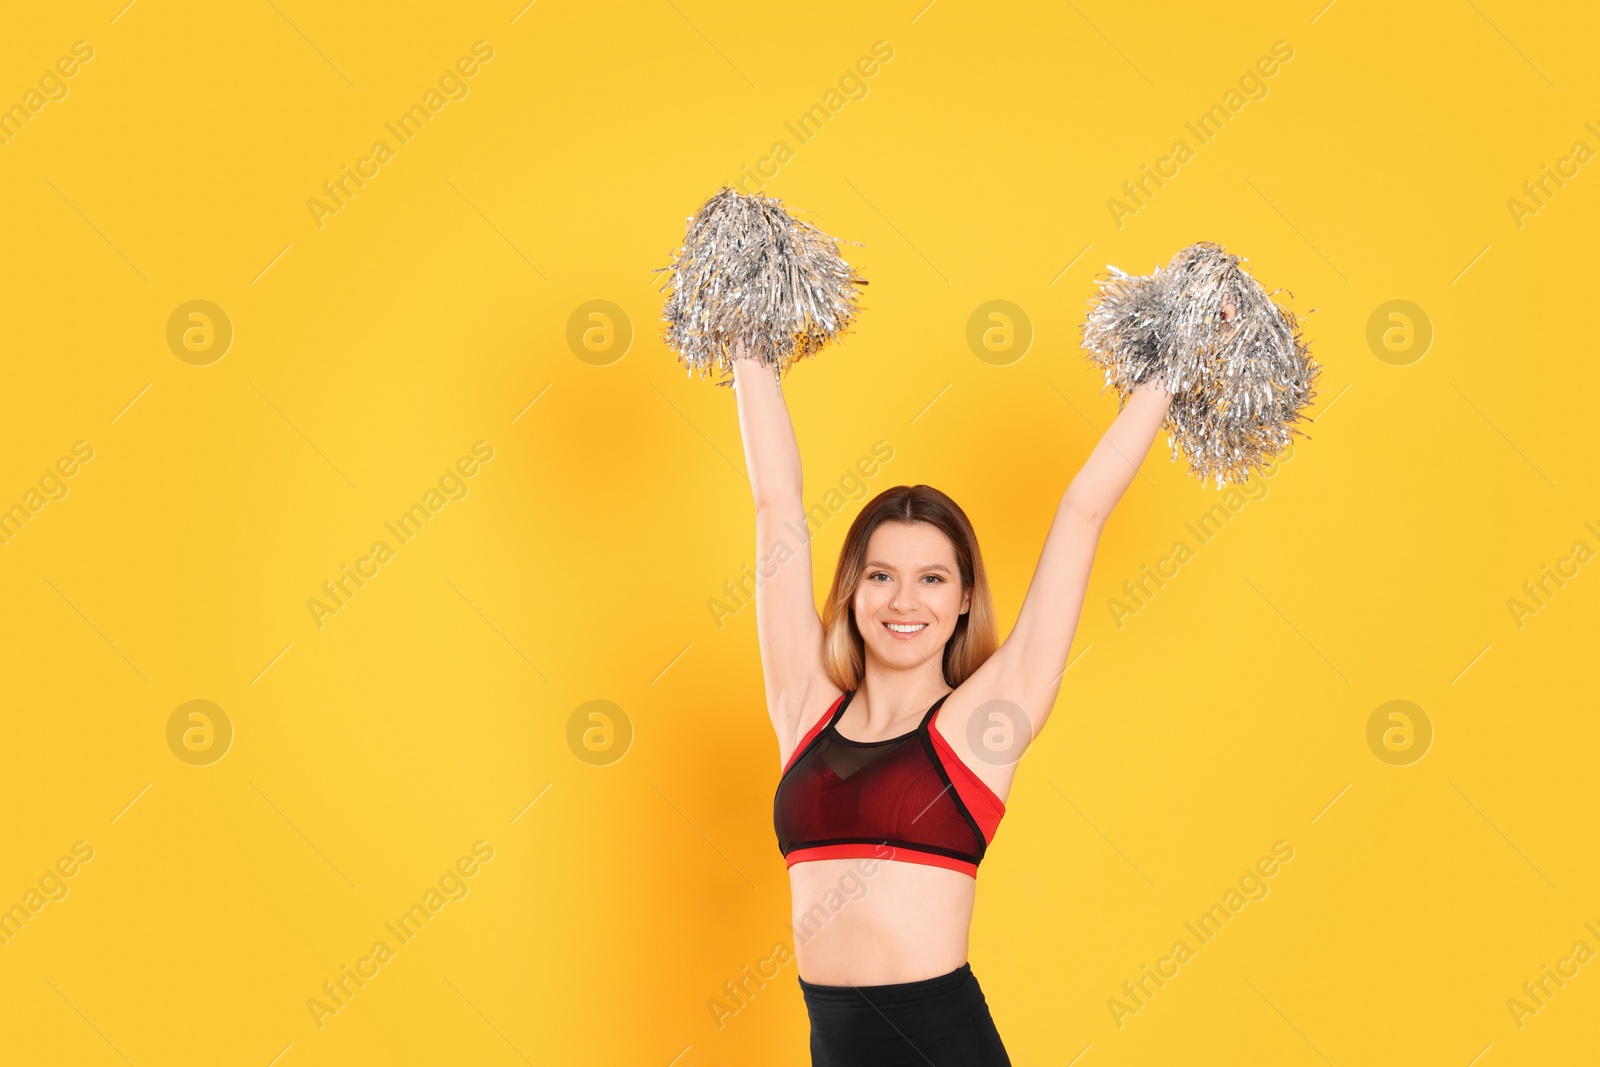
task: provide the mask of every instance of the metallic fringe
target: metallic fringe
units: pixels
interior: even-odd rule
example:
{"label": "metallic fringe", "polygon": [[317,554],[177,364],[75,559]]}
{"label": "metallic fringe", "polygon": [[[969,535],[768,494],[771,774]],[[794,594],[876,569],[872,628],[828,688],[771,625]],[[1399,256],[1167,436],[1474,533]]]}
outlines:
{"label": "metallic fringe", "polygon": [[[1104,369],[1106,384],[1118,387],[1120,409],[1135,386],[1159,374],[1173,397],[1165,423],[1174,461],[1180,446],[1190,462],[1189,474],[1204,480],[1215,477],[1217,486],[1247,480],[1251,470],[1261,468],[1292,443],[1296,422],[1314,397],[1321,366],[1310,356],[1295,313],[1281,305],[1241,266],[1242,259],[1206,241],[1181,250],[1164,269],[1149,276],[1130,276],[1112,267],[1110,277],[1102,279],[1081,332],[1090,362]],[[1232,304],[1236,315],[1225,324],[1221,317],[1224,304]]]}
{"label": "metallic fringe", "polygon": [[669,289],[662,317],[666,324],[662,338],[691,374],[724,373],[727,377],[716,385],[730,385],[735,343],[772,370],[780,380],[794,362],[810,357],[848,329],[858,312],[858,287],[867,284],[841,256],[835,240],[810,223],[792,218],[780,201],[760,194],[745,196],[725,186],[688,219],[685,239],[670,265],[663,289]]}

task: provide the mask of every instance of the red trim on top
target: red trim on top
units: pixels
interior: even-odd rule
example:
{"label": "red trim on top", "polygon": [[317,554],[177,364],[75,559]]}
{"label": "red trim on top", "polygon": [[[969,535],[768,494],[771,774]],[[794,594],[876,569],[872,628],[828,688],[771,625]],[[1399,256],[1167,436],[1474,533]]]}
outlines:
{"label": "red trim on top", "polygon": [[836,699],[825,714],[814,724],[809,729],[799,742],[784,765],[783,772],[786,774],[795,761],[811,742],[825,727],[832,718],[836,710],[847,694],[841,693]]}
{"label": "red trim on top", "polygon": [[951,857],[890,846],[883,843],[863,842],[816,846],[791,850],[785,858],[787,868],[801,862],[840,858],[869,858],[883,860],[893,860],[941,867],[976,877],[976,864]]}
{"label": "red trim on top", "polygon": [[986,844],[992,841],[1005,811],[1005,804],[987,783],[977,776],[958,755],[938,730],[934,728],[934,722],[930,721],[929,730],[935,750],[950,776],[955,789],[983,833]]}

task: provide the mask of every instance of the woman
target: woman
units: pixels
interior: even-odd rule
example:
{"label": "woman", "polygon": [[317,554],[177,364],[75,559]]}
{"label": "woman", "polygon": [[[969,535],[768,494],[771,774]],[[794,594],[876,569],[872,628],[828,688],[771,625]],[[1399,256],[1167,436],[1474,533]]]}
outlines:
{"label": "woman", "polygon": [[757,623],[768,710],[778,738],[781,773],[773,819],[790,878],[799,980],[811,1023],[810,1045],[813,1067],[898,1064],[1009,1065],[1010,1061],[966,957],[978,866],[1003,812],[1018,760],[1046,723],[1059,691],[1100,533],[1165,419],[1171,399],[1159,377],[1138,385],[1061,499],[1014,629],[1001,644],[981,557],[968,517],[946,495],[925,485],[889,489],[865,505],[846,536],[823,617],[815,609],[809,546],[803,503],[800,455],[781,389],[774,373],[739,347],[733,362],[739,421],[757,512],[757,557],[783,560],[757,592]]}

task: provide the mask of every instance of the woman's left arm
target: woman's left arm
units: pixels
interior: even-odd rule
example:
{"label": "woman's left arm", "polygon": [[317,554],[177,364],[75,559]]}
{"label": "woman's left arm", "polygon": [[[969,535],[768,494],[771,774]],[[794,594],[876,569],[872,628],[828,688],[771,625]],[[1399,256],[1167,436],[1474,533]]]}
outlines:
{"label": "woman's left arm", "polygon": [[1080,615],[1095,552],[1105,521],[1130,485],[1167,414],[1172,399],[1159,375],[1136,387],[1062,497],[1013,630],[986,666],[995,686],[1026,711],[1036,736],[1054,705]]}
{"label": "woman's left arm", "polygon": [[1118,503],[1135,476],[1167,414],[1172,399],[1161,376],[1157,375],[1136,387],[1067,490],[1061,505],[1101,525]]}
{"label": "woman's left arm", "polygon": [[[1133,480],[1173,402],[1160,372],[1136,387],[1063,496],[1012,633],[990,659],[994,668],[979,688],[1021,704],[1037,737],[1057,698],[1081,611],[1098,540],[1105,522]],[[1237,330],[1236,309],[1230,301],[1221,307],[1222,341],[1230,339]]]}

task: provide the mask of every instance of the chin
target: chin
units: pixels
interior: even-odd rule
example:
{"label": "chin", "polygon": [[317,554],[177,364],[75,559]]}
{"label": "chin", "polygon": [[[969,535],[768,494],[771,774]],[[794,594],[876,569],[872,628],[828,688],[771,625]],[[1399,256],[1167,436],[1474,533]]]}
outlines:
{"label": "chin", "polygon": [[935,645],[927,639],[921,637],[912,641],[899,641],[892,638],[881,639],[876,646],[882,659],[899,664],[908,665],[921,662],[927,658],[925,651],[929,648],[943,648],[943,641]]}

